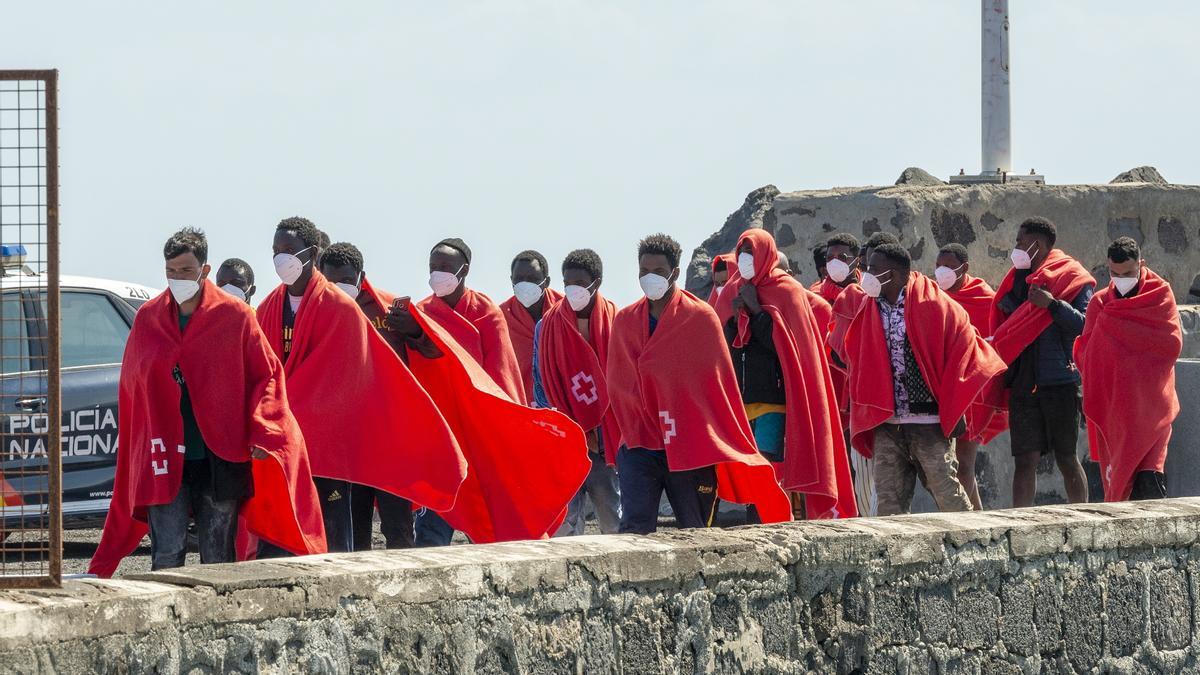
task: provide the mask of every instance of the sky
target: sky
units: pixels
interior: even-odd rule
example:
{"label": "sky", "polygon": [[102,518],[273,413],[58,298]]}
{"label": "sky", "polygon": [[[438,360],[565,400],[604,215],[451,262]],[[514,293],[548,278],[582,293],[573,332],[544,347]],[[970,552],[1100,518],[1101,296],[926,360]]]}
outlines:
{"label": "sky", "polygon": [[[728,0],[536,0],[429,2],[70,2],[13,0],[0,7],[0,68],[57,68],[60,72],[62,271],[164,287],[161,245],[177,227],[196,225],[209,233],[211,261],[242,256],[256,268],[261,296],[276,283],[269,250],[275,224],[284,217],[303,214],[337,240],[360,246],[372,282],[398,295],[427,296],[427,253],[443,236],[463,237],[475,252],[468,284],[502,300],[510,295],[509,262],[521,249],[536,248],[549,257],[556,288],[560,261],[572,248],[593,247],[605,261],[604,293],[622,305],[638,298],[636,244],[646,234],[664,231],[681,241],[686,257],[756,188],[771,183],[783,190],[891,184],[907,165],[942,176],[979,170],[980,3],[972,0]],[[1200,184],[1195,115],[1200,99],[1193,74],[1200,69],[1193,28],[1200,23],[1200,3],[1190,1],[1010,0],[1014,172],[1036,168],[1051,183],[1105,182],[1131,167],[1151,163],[1172,183]]]}

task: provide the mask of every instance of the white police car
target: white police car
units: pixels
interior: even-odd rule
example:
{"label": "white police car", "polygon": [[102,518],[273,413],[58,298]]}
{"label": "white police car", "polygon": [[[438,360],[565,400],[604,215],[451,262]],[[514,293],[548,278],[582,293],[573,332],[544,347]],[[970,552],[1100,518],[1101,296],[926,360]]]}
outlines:
{"label": "white police car", "polygon": [[[61,385],[63,414],[61,447],[62,465],[63,522],[67,528],[101,526],[111,498],[116,461],[118,384],[123,353],[136,310],[160,291],[133,283],[64,275],[61,279]],[[42,501],[47,485],[46,411],[45,372],[45,277],[24,266],[25,248],[0,245],[0,495],[0,531],[23,519],[36,518],[44,512]]]}

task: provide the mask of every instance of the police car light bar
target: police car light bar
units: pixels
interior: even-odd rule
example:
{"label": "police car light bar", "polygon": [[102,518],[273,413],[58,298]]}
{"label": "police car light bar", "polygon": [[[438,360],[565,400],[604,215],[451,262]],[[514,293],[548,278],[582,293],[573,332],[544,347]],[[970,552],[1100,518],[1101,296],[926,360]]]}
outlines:
{"label": "police car light bar", "polygon": [[28,253],[25,245],[0,245],[0,266],[7,269],[12,268],[19,268],[23,266]]}

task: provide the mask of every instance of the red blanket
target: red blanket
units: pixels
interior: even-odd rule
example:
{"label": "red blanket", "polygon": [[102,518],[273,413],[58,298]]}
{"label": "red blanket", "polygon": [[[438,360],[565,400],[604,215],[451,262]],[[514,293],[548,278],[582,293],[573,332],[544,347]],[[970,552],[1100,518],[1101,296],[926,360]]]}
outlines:
{"label": "red blanket", "polygon": [[[752,229],[743,233],[737,248],[750,241],[757,274],[748,282],[739,276],[730,280],[727,291],[718,302],[717,312],[722,323],[735,316],[732,300],[747,282],[754,285],[762,310],[771,317],[773,341],[783,375],[786,406],[784,459],[779,474],[783,489],[806,493],[806,512],[810,519],[858,516],[841,420],[824,344],[825,329],[815,316],[806,289],[785,272],[776,268],[777,250],[773,237],[764,230]],[[744,308],[736,312],[738,331],[733,346],[742,348],[750,341],[750,315]]]}
{"label": "red blanket", "polygon": [[[514,295],[499,306],[506,322],[517,363],[521,373],[525,399],[528,403],[533,400],[533,379],[532,370],[534,329],[535,323],[528,311]],[[543,317],[551,308],[562,300],[563,296],[557,291],[548,288],[545,292]]]}
{"label": "red blanket", "polygon": [[[228,462],[251,462],[254,493],[243,505],[240,513],[250,532],[296,554],[326,552],[319,500],[312,482],[305,442],[289,406],[282,368],[258,326],[252,310],[206,281],[202,286],[200,303],[181,335],[177,305],[167,291],[150,301],[138,311],[126,346],[119,388],[119,446],[113,496],[99,547],[88,571],[106,578],[113,574],[122,558],[134,550],[148,531],[146,507],[172,502],[179,489],[184,471],[184,435],[180,409],[181,389],[172,375],[177,365],[188,388],[196,420],[209,450]],[[265,450],[270,458],[251,461],[250,451],[254,446]]]}
{"label": "red blanket", "polygon": [[757,452],[719,320],[709,305],[678,288],[660,317],[654,336],[649,335],[649,302],[645,298],[619,311],[615,317],[606,372],[610,398],[626,446],[666,451],[670,471],[685,471],[716,465],[719,498],[734,502],[755,505],[764,523],[791,520],[790,502],[777,483],[772,465]]}
{"label": "red blanket", "polygon": [[[586,479],[590,464],[582,431],[565,416],[550,410],[535,410],[513,401],[446,330],[414,307],[413,314],[443,356],[428,360],[415,351],[409,351],[409,366],[443,413],[466,457],[469,470],[451,510],[436,509],[451,526],[462,531],[475,543],[545,538],[557,530],[565,516],[567,505]],[[382,308],[388,308],[395,298],[376,289],[364,279],[362,292],[371,293]]]}
{"label": "red blanket", "polygon": [[[1004,313],[998,304],[1013,288],[1016,270],[1011,268],[996,292],[991,311],[992,345],[1007,365],[1011,363],[1053,322],[1048,309],[1038,307],[1029,302],[1024,302],[1011,316]],[[1028,285],[1045,285],[1056,298],[1070,303],[1087,285],[1095,286],[1095,281],[1091,274],[1078,262],[1058,249],[1053,249],[1043,264],[1027,278]]]}
{"label": "red blanket", "polygon": [[568,303],[561,303],[545,314],[542,323],[539,350],[539,366],[543,389],[552,406],[568,415],[585,430],[601,429],[607,463],[614,466],[621,437],[615,414],[611,408],[605,369],[608,362],[609,343],[616,306],[597,292],[592,313],[588,321],[590,338],[586,340],[577,328],[577,315]]}
{"label": "red blanket", "polygon": [[828,302],[820,294],[804,288],[805,295],[816,319],[820,330],[820,335],[823,342],[827,341],[828,335],[832,327],[833,317],[832,305]]}
{"label": "red blanket", "polygon": [[1130,497],[1134,475],[1139,471],[1163,471],[1172,424],[1180,409],[1175,387],[1174,367],[1182,349],[1182,331],[1172,289],[1164,279],[1144,266],[1138,295],[1120,300],[1110,286],[1094,294],[1088,309],[1083,333],[1076,342],[1074,354],[1083,379],[1083,409],[1087,422],[1091,457],[1101,465],[1106,501],[1123,501]]}
{"label": "red blanket", "polygon": [[[970,427],[979,430],[979,435],[968,440],[987,443],[1008,428],[1007,397],[1002,381],[998,380],[985,387],[978,400],[969,408],[967,415],[972,418]],[[959,290],[946,293],[967,312],[972,324],[984,338],[991,336],[991,314],[995,293],[983,279],[967,275],[964,284]]]}
{"label": "red blanket", "polygon": [[[921,274],[911,274],[905,293],[905,320],[907,336],[921,375],[938,404],[942,430],[948,438],[988,382],[1007,368],[992,348],[971,325],[967,313],[938,288],[935,282]],[[876,300],[868,300],[849,328],[846,349],[850,364],[851,430],[853,446],[868,458],[873,455],[874,429],[894,416],[895,406],[891,361]],[[980,430],[969,428],[972,420],[968,418],[968,435],[977,435]]]}
{"label": "red blanket", "polygon": [[521,372],[504,317],[499,307],[486,295],[467,288],[458,305],[452,308],[440,298],[431,295],[417,303],[417,307],[427,316],[435,321],[453,337],[476,361],[501,389],[515,401],[523,404],[527,403]]}
{"label": "red blanket", "polygon": [[[712,259],[711,268],[714,273],[723,267],[727,272],[727,283],[735,278],[738,274],[736,259],[736,255],[732,253],[728,253],[719,255]],[[710,306],[715,307],[718,299],[724,287],[719,287],[714,283],[710,291],[707,302]]]}
{"label": "red blanket", "polygon": [[[466,475],[466,462],[452,432],[432,400],[362,312],[356,303],[318,273],[314,273],[296,317],[291,351],[284,364],[292,408],[307,441],[314,475],[371,486],[439,511],[450,508]],[[276,354],[282,354],[283,302],[288,302],[286,286],[279,286],[264,299],[258,310],[258,320]]]}

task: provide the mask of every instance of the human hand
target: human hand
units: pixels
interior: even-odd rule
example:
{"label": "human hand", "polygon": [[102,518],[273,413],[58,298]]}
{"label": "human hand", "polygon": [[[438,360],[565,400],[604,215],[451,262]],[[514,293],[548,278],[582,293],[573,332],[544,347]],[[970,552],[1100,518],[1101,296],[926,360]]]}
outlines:
{"label": "human hand", "polygon": [[1029,288],[1028,297],[1029,301],[1037,307],[1042,308],[1048,308],[1056,298],[1051,294],[1046,286],[1041,284],[1035,284]]}

